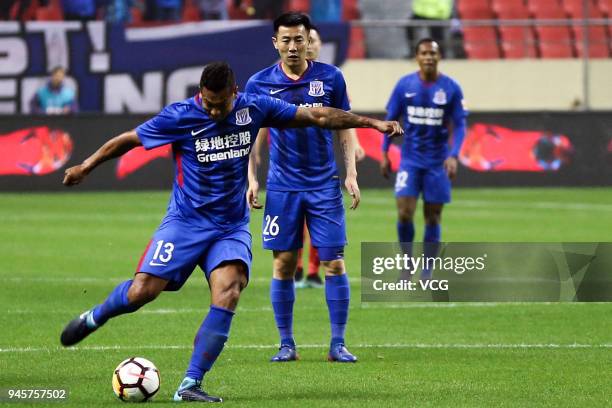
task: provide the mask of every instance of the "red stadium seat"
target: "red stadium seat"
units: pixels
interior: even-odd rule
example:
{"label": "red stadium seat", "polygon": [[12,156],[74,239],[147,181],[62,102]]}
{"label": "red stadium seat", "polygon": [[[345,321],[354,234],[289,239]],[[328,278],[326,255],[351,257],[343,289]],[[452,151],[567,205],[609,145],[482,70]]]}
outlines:
{"label": "red stadium seat", "polygon": [[459,16],[463,19],[494,19],[495,17],[494,13],[489,4],[488,1],[467,1],[469,2],[462,1],[463,6],[459,10]]}
{"label": "red stadium seat", "polygon": [[[588,49],[588,57],[593,58],[609,58],[609,53],[608,40],[605,26],[602,25],[598,26],[592,26],[588,27],[588,38],[589,42]],[[578,57],[582,57],[586,54],[583,41],[584,41],[584,28],[580,25],[573,25],[572,30],[574,34],[576,52]]]}
{"label": "red stadium seat", "polygon": [[469,14],[470,10],[479,9],[490,9],[489,0],[457,0],[457,10],[462,19],[465,14]]}
{"label": "red stadium seat", "polygon": [[537,58],[537,52],[535,46],[535,37],[533,32],[533,28],[529,26],[525,27],[511,26],[502,26],[499,28],[501,41],[502,50],[505,58],[511,59],[530,58]]}
{"label": "red stadium seat", "polygon": [[230,20],[243,20],[251,18],[247,12],[247,11],[252,5],[252,0],[243,0],[237,8],[234,4],[234,1],[227,2],[228,12]]}
{"label": "red stadium seat", "polygon": [[343,9],[342,10],[342,15],[343,21],[359,20],[361,18],[361,14],[357,0],[343,0],[342,5]]}
{"label": "red stadium seat", "polygon": [[[584,7],[583,0],[563,0],[563,5],[565,10],[570,17],[576,19],[583,18],[584,14]],[[597,5],[594,1],[590,0],[588,4],[589,14],[589,18],[603,18],[603,14]]]}
{"label": "red stadium seat", "polygon": [[612,18],[612,0],[597,0],[598,5],[600,10],[601,11],[610,18]]}
{"label": "red stadium seat", "polygon": [[528,0],[528,9],[532,14],[534,18],[547,19],[561,19],[568,18],[561,4],[558,0]]}
{"label": "red stadium seat", "polygon": [[310,0],[289,0],[286,5],[286,6],[287,11],[297,11],[307,13],[311,12],[310,11]]}
{"label": "red stadium seat", "polygon": [[352,26],[350,30],[350,42],[348,54],[348,58],[359,59],[363,59],[366,57],[365,44],[365,37],[363,28],[358,26]]}
{"label": "red stadium seat", "polygon": [[506,0],[492,0],[492,7],[493,11],[497,14],[497,19],[530,19],[529,11],[526,6],[522,1],[510,2]]}
{"label": "red stadium seat", "polygon": [[201,21],[200,15],[200,11],[198,7],[193,0],[185,0],[184,2],[182,14],[182,21],[189,22]]}
{"label": "red stadium seat", "polygon": [[535,30],[539,41],[538,42],[540,54],[541,58],[573,58],[572,38],[571,37],[569,28],[566,26],[536,26]]}
{"label": "red stadium seat", "polygon": [[464,47],[468,58],[475,59],[497,59],[501,58],[501,54],[498,45],[496,33],[493,27],[466,27],[463,29],[464,41]]}

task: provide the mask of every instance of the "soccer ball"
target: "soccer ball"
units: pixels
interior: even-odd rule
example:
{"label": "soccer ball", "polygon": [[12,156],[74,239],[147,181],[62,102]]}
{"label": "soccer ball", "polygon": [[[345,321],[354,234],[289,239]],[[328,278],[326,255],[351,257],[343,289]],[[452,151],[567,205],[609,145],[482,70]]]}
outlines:
{"label": "soccer ball", "polygon": [[143,402],[149,400],[156,394],[160,387],[160,378],[159,371],[151,361],[140,357],[131,357],[121,362],[114,371],[112,379],[112,384],[114,392],[122,401],[129,402]]}

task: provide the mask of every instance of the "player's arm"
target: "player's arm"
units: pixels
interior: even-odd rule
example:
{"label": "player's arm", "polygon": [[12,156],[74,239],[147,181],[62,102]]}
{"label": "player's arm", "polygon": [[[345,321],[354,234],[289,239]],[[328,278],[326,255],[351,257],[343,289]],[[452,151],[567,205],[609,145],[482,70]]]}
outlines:
{"label": "player's arm", "polygon": [[346,173],[345,186],[352,199],[350,209],[355,209],[358,207],[360,200],[360,193],[357,181],[357,177],[355,153],[355,147],[354,129],[343,129],[338,131],[339,140],[342,150]]}
{"label": "player's arm", "polygon": [[70,186],[79,184],[92,170],[105,161],[121,156],[133,148],[142,145],[135,130],[131,130],[123,133],[111,139],[102,145],[99,149],[80,164],[69,168],[65,172],[65,176],[63,180],[63,185]]}
{"label": "player's arm", "polygon": [[259,184],[257,176],[259,166],[261,162],[261,154],[267,139],[268,130],[264,128],[259,130],[253,149],[250,154],[249,158],[248,173],[248,178],[249,184],[246,197],[249,208],[253,209],[261,209],[262,205],[258,201]]}
{"label": "player's arm", "polygon": [[[396,85],[391,95],[386,108],[387,111],[386,120],[397,120],[400,118],[402,110],[402,92],[401,79]],[[382,158],[380,166],[381,175],[385,178],[389,178],[391,171],[391,163],[388,154],[391,142],[390,137],[386,134],[383,135],[382,150]]]}
{"label": "player's arm", "polygon": [[328,107],[316,107],[311,108],[299,107],[296,112],[295,117],[287,123],[287,127],[301,127],[316,126],[328,129],[372,128],[377,130],[390,136],[397,136],[403,134],[403,130],[397,121],[385,121],[358,115],[339,109]]}
{"label": "player's arm", "polygon": [[452,135],[452,144],[450,154],[444,163],[444,168],[451,180],[452,180],[456,177],[458,166],[458,158],[466,133],[466,112],[463,106],[463,96],[460,90],[455,98],[452,111],[452,122],[453,126]]}

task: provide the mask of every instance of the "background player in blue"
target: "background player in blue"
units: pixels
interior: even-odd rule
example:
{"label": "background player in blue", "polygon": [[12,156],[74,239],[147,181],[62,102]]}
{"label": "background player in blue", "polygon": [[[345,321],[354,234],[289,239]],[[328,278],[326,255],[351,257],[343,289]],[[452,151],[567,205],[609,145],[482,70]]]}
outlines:
{"label": "background player in blue", "polygon": [[249,153],[261,126],[306,126],[317,125],[332,128],[369,127],[401,134],[400,124],[366,118],[329,108],[309,109],[301,108],[264,96],[238,94],[232,70],[225,62],[209,63],[203,70],[200,82],[200,92],[194,97],[168,106],[158,115],[136,128],[111,139],[81,164],[65,170],[64,185],[77,185],[96,167],[107,160],[118,157],[140,144],[147,149],[172,143],[174,155],[175,177],[167,213],[146,249],[137,267],[134,278],[119,284],[103,303],[85,312],[70,322],[61,334],[61,342],[65,347],[78,343],[113,317],[133,312],[154,299],[163,291],[179,290],[197,265],[201,267],[209,283],[212,298],[210,309],[196,335],[192,357],[184,378],[174,396],[177,401],[221,402],[221,398],[208,395],[200,388],[203,377],[211,368],[224,346],[241,292],[247,285],[251,261],[251,237],[248,229],[249,213],[245,199]]}
{"label": "background player in blue", "polygon": [[[411,253],[411,244],[415,234],[413,220],[418,198],[422,193],[424,203],[425,230],[423,239],[425,256],[434,256],[437,252],[441,234],[440,222],[443,206],[451,200],[451,180],[455,178],[457,171],[457,159],[465,134],[465,124],[466,112],[463,106],[463,96],[461,88],[454,80],[438,71],[438,65],[441,55],[438,44],[430,38],[419,40],[415,50],[419,71],[402,77],[396,85],[387,105],[387,120],[398,120],[403,117],[405,135],[401,149],[400,167],[396,177],[395,188],[398,212],[398,221],[397,226],[399,241],[403,243],[404,252]],[[383,160],[381,164],[381,171],[384,177],[388,177],[390,172],[388,153],[390,142],[386,136],[383,143]],[[421,274],[421,279],[426,280],[431,278],[431,270],[424,269]],[[411,274],[417,271],[404,271],[400,279],[410,279]],[[449,138],[452,129],[453,144],[449,152]]]}
{"label": "background player in blue", "polygon": [[[298,359],[293,332],[293,307],[295,298],[294,277],[296,270],[298,251],[303,245],[303,231],[305,219],[314,246],[319,250],[319,256],[326,275],[325,290],[331,326],[331,339],[328,357],[330,361],[355,362],[356,358],[346,349],[344,336],[348,315],[350,290],[343,257],[346,242],[345,221],[341,188],[333,151],[333,132],[311,127],[303,129],[270,129],[270,163],[267,181],[267,195],[262,234],[264,248],[273,251],[273,278],[271,284],[271,301],[280,338],[280,350],[270,361],[277,362],[292,361]],[[308,60],[306,56],[311,26],[308,16],[300,13],[285,13],[274,21],[273,45],[279,53],[282,62],[254,74],[247,83],[245,91],[268,95],[301,106],[329,106],[346,110],[350,110],[344,78],[336,66]],[[353,199],[351,209],[357,208],[360,199],[355,166],[355,139],[351,133],[344,131],[339,134],[347,173],[345,185]],[[248,201],[256,208],[260,207],[257,201],[258,183],[256,179],[257,172],[252,159],[250,169]]]}

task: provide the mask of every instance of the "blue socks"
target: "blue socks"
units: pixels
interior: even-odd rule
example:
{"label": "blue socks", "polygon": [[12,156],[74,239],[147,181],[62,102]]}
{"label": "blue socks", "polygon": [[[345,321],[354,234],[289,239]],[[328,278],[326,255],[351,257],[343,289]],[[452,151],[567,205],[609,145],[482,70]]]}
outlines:
{"label": "blue socks", "polygon": [[397,224],[397,230],[398,234],[399,242],[413,242],[415,233],[414,224],[412,221],[403,223],[399,221]]}
{"label": "blue socks", "polygon": [[93,328],[101,326],[107,322],[110,318],[127,313],[131,313],[139,309],[140,306],[129,304],[127,293],[132,283],[132,280],[128,280],[118,285],[109,295],[105,302],[100,305],[96,306],[88,316],[87,321],[88,328]]}
{"label": "blue socks", "polygon": [[348,318],[348,314],[350,295],[350,288],[348,278],[346,274],[340,275],[326,276],[325,287],[325,292],[331,326],[331,344],[344,343],[344,339],[345,329]]}
{"label": "blue socks", "polygon": [[270,296],[276,323],[279,332],[281,343],[295,346],[295,342],[293,336],[293,307],[295,299],[294,279],[285,280],[281,280],[273,278],[271,283],[270,292]]}
{"label": "blue socks", "polygon": [[[432,257],[436,257],[439,251],[439,245],[441,234],[441,228],[439,224],[434,224],[425,226],[424,241],[424,256],[427,258]],[[423,268],[421,276],[421,280],[426,280],[431,278],[432,270]]]}
{"label": "blue socks", "polygon": [[221,352],[228,337],[231,324],[234,312],[211,304],[209,312],[202,324],[194,340],[194,348],[190,362],[187,370],[185,376],[197,381],[201,381],[205,372],[209,371]]}

